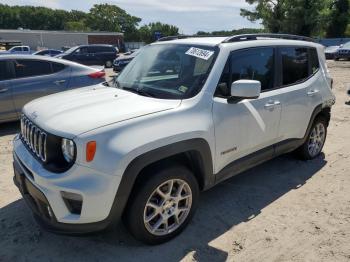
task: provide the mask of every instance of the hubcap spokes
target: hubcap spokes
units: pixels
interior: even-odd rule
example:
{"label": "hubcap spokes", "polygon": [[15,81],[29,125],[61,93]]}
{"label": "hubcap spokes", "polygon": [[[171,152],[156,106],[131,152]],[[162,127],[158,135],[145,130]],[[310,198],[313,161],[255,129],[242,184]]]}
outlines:
{"label": "hubcap spokes", "polygon": [[313,157],[317,155],[321,152],[325,139],[325,128],[323,124],[322,123],[318,123],[312,130],[309,139],[308,148],[309,154]]}
{"label": "hubcap spokes", "polygon": [[146,228],[151,234],[158,235],[165,235],[174,231],[185,221],[190,211],[192,203],[192,192],[189,186],[185,181],[178,179],[173,179],[167,181],[159,186],[157,188],[151,195],[146,204],[144,211],[144,223]]}

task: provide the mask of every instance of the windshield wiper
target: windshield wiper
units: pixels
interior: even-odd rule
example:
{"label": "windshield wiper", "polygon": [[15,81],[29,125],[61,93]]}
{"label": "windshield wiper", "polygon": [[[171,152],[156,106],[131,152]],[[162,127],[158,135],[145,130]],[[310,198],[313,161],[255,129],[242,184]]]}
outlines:
{"label": "windshield wiper", "polygon": [[125,87],[121,86],[120,82],[116,79],[114,80],[115,86],[115,87],[123,90],[130,91],[130,92],[144,96],[151,97],[155,97],[154,95],[146,91],[141,88],[137,88]]}
{"label": "windshield wiper", "polygon": [[155,97],[154,95],[142,89],[138,89],[127,87],[122,87],[121,89],[128,91],[144,96],[151,97]]}

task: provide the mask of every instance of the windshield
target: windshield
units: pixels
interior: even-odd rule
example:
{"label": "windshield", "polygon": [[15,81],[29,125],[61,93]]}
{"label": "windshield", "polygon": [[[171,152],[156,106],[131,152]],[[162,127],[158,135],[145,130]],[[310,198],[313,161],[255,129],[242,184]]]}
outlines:
{"label": "windshield", "polygon": [[63,53],[68,54],[69,54],[76,50],[78,47],[79,46],[75,46],[75,47],[70,48]]}
{"label": "windshield", "polygon": [[164,99],[182,99],[192,97],[200,91],[204,84],[217,57],[218,47],[213,47],[173,44],[162,44],[158,45],[152,45],[144,47],[140,52],[127,66],[116,79],[116,87],[143,95]]}
{"label": "windshield", "polygon": [[350,42],[348,42],[344,44],[342,48],[349,49],[350,49]]}

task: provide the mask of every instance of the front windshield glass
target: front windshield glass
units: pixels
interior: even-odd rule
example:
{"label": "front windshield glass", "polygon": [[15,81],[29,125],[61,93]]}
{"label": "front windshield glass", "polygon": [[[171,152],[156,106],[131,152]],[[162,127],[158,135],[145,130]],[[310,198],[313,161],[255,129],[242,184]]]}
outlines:
{"label": "front windshield glass", "polygon": [[349,49],[350,49],[350,42],[348,42],[344,44],[342,48]]}
{"label": "front windshield glass", "polygon": [[140,53],[135,57],[116,79],[116,87],[147,96],[164,99],[182,99],[192,97],[200,91],[206,81],[217,56],[218,48],[214,47],[173,44],[157,44],[144,47]]}
{"label": "front windshield glass", "polygon": [[71,53],[76,49],[77,49],[78,46],[74,46],[76,47],[73,47],[69,49],[64,52],[66,54],[70,54]]}

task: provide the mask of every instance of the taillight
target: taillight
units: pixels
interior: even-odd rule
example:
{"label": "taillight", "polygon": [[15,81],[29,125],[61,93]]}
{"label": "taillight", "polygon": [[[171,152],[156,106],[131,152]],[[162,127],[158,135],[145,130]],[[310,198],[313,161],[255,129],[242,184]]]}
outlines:
{"label": "taillight", "polygon": [[93,73],[92,73],[88,75],[90,78],[98,79],[101,78],[105,77],[105,72],[103,71],[98,71]]}

